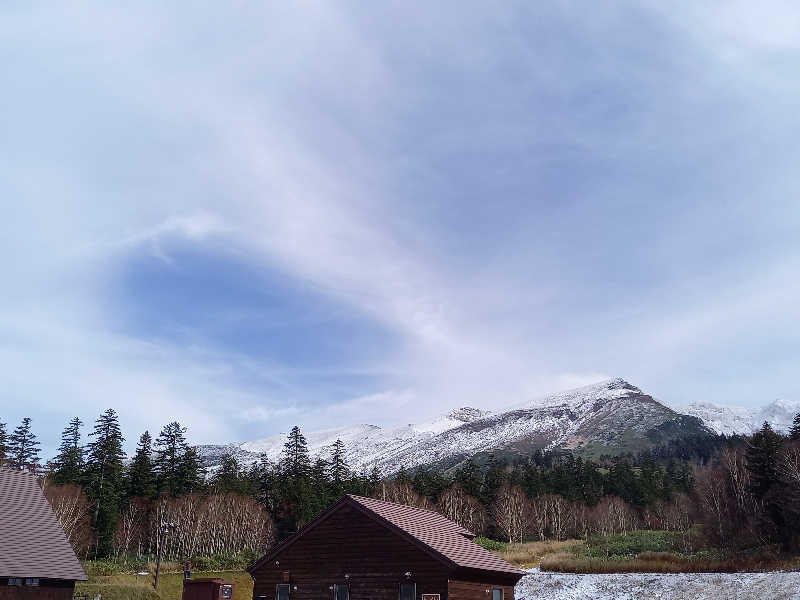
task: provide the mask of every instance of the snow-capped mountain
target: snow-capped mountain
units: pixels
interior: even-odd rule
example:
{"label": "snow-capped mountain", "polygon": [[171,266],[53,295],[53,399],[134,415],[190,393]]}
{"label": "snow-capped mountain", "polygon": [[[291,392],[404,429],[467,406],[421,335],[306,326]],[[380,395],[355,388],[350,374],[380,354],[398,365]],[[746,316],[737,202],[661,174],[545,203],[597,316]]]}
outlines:
{"label": "snow-capped mountain", "polygon": [[749,435],[761,428],[764,422],[768,422],[773,429],[784,433],[788,431],[794,418],[800,411],[800,402],[794,402],[778,399],[762,407],[752,408],[722,406],[707,402],[690,404],[681,410],[686,414],[698,417],[710,428],[718,433],[728,435],[738,434]]}
{"label": "snow-capped mountain", "polygon": [[[378,462],[380,456],[394,456],[402,454],[428,439],[465,424],[491,414],[491,412],[469,407],[461,407],[428,422],[385,429],[375,425],[363,424],[304,433],[311,458],[321,457],[325,458],[329,457],[334,443],[338,438],[345,444],[347,461],[351,468],[358,470],[370,468]],[[233,454],[241,462],[246,465],[259,460],[263,457],[271,461],[277,461],[280,457],[286,441],[286,432],[264,439],[236,444],[198,446],[198,450],[212,468],[225,454]]]}
{"label": "snow-capped mountain", "polygon": [[[679,414],[624,380],[617,378],[596,384],[543,397],[497,414],[472,408],[461,408],[428,423],[384,429],[374,425],[362,425],[305,433],[311,455],[326,457],[336,439],[342,439],[347,449],[347,461],[355,470],[366,470],[376,467],[386,474],[424,464],[447,469],[476,454],[495,452],[525,453],[537,449],[565,448],[591,454],[612,454],[630,450],[635,451],[685,433],[708,432],[698,419]],[[261,440],[224,446],[201,446],[197,448],[212,467],[223,454],[232,453],[245,464],[255,461],[262,455],[273,461],[280,457],[287,435],[281,434]]]}
{"label": "snow-capped mountain", "polygon": [[676,412],[660,403],[623,379],[617,378],[596,384],[543,397],[508,411],[483,417],[445,431],[397,454],[375,457],[374,462],[383,472],[392,472],[402,467],[408,468],[421,464],[430,464],[447,469],[476,454],[492,452],[527,453],[538,448],[548,449],[563,448],[590,454],[614,454],[624,451],[636,451],[681,434],[710,433],[699,420]]}

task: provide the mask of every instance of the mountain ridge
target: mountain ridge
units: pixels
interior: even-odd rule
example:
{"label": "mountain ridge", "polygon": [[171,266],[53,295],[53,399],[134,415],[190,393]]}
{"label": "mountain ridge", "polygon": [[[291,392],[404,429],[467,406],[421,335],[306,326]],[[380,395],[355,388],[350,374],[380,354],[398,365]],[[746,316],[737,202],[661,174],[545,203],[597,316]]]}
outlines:
{"label": "mountain ridge", "polygon": [[[305,433],[311,457],[329,458],[332,444],[339,438],[345,443],[347,462],[356,470],[378,469],[387,475],[400,469],[428,465],[441,470],[450,470],[468,458],[489,453],[524,455],[536,449],[551,450],[566,450],[591,456],[639,451],[684,435],[711,435],[749,426],[753,422],[743,417],[727,429],[720,423],[730,421],[728,413],[723,420],[710,403],[697,403],[683,410],[664,404],[622,378],[613,378],[593,384],[539,397],[495,413],[471,407],[461,407],[428,422],[385,428],[369,424],[360,424]],[[286,434],[278,434],[264,439],[234,444],[197,446],[212,470],[224,454],[233,454],[245,465],[264,458],[271,461],[279,460]],[[760,411],[774,415],[776,423],[782,424],[795,403],[784,402],[763,407]]]}

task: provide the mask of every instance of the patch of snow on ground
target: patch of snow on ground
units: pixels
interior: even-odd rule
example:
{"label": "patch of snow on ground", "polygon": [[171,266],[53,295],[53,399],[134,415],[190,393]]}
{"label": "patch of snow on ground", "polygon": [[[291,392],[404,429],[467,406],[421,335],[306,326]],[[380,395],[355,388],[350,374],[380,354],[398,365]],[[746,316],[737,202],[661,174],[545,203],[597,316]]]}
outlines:
{"label": "patch of snow on ground", "polygon": [[649,574],[633,573],[602,575],[583,575],[543,572],[532,568],[527,575],[520,580],[515,589],[515,600],[757,600],[800,600],[800,572],[744,573],[724,574],[710,573],[688,574]]}

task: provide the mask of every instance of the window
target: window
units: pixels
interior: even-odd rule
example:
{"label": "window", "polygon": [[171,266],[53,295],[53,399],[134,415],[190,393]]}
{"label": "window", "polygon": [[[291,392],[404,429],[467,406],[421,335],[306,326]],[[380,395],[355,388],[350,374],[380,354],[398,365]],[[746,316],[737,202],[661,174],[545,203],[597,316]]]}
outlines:
{"label": "window", "polygon": [[290,594],[290,588],[289,584],[278,584],[276,587],[276,600],[289,600]]}
{"label": "window", "polygon": [[25,581],[25,585],[28,586],[39,586],[39,578],[26,578]]}
{"label": "window", "polygon": [[349,600],[349,586],[346,584],[334,584],[334,600]]}
{"label": "window", "polygon": [[399,600],[416,600],[416,583],[400,583],[400,591]]}
{"label": "window", "polygon": [[496,588],[492,590],[492,600],[503,600],[503,589],[500,589]]}
{"label": "window", "polygon": [[221,587],[221,597],[226,600],[232,599],[233,595],[233,586],[229,584],[222,584]]}
{"label": "window", "polygon": [[11,586],[20,586],[23,584],[23,580],[20,578],[9,578],[8,581],[8,585]]}

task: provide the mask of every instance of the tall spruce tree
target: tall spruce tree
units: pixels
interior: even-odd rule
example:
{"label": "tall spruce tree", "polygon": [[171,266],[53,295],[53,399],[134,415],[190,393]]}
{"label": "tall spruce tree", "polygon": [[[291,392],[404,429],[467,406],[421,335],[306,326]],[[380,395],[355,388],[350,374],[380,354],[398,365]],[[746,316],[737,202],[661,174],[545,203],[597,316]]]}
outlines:
{"label": "tall spruce tree", "polygon": [[751,491],[758,500],[763,499],[778,481],[778,464],[780,451],[783,444],[783,439],[780,434],[776,433],[766,421],[760,430],[753,434],[747,446],[747,467],[750,472]]}
{"label": "tall spruce tree", "polygon": [[158,494],[166,494],[170,496],[178,496],[184,493],[185,484],[182,480],[184,476],[183,461],[188,448],[185,437],[186,428],[181,426],[179,422],[172,422],[163,427],[155,443],[155,456],[154,465],[157,478]]}
{"label": "tall spruce tree", "polygon": [[0,421],[0,468],[4,465],[8,459],[8,455],[10,449],[8,445],[8,437],[6,429],[6,423]]}
{"label": "tall spruce tree", "polygon": [[284,465],[286,470],[290,477],[297,479],[305,477],[309,474],[311,464],[306,440],[298,426],[294,426],[288,435],[287,441],[284,445]]}
{"label": "tall spruce tree", "polygon": [[205,478],[206,470],[202,459],[194,446],[189,446],[186,449],[179,463],[178,470],[177,494],[180,495],[202,492],[205,487]]}
{"label": "tall spruce tree", "polygon": [[276,522],[279,537],[282,538],[293,533],[312,518],[316,511],[317,496],[312,488],[311,475],[311,463],[306,440],[298,427],[294,426],[288,435],[279,469],[280,473],[276,492],[279,506]]}
{"label": "tall spruce tree", "polygon": [[366,486],[367,490],[366,494],[371,495],[376,493],[380,484],[382,480],[382,474],[377,465],[374,465],[369,474],[367,478]]}
{"label": "tall spruce tree", "polygon": [[84,423],[76,416],[62,432],[61,441],[57,455],[53,462],[52,479],[54,483],[59,485],[70,484],[78,484],[82,483],[84,464],[84,453],[80,443],[81,437],[80,429]]}
{"label": "tall spruce tree", "polygon": [[794,441],[800,441],[800,412],[794,418],[792,426],[789,433],[789,438]]}
{"label": "tall spruce tree", "polygon": [[147,430],[140,437],[137,445],[136,452],[130,466],[128,476],[128,490],[127,494],[129,498],[147,498],[154,497],[156,493],[156,478],[153,465],[152,456],[152,437]]}
{"label": "tall spruce tree", "polygon": [[40,443],[36,438],[31,429],[31,418],[25,417],[22,422],[9,437],[9,462],[12,467],[19,470],[28,470],[35,473],[38,468],[40,459],[39,456],[39,449]]}
{"label": "tall spruce tree", "polygon": [[219,467],[211,479],[210,485],[216,493],[227,493],[231,492],[238,493],[243,493],[246,486],[245,478],[240,464],[237,458],[231,454],[222,455]]}
{"label": "tall spruce tree", "polygon": [[123,463],[125,455],[123,451],[123,440],[117,414],[113,409],[108,409],[99,416],[89,437],[93,438],[87,449],[86,472],[86,492],[93,509],[92,522],[95,536],[94,549],[94,556],[107,556],[112,553],[114,536],[119,518],[120,506],[125,490]]}
{"label": "tall spruce tree", "polygon": [[341,439],[337,439],[334,443],[330,460],[328,464],[328,475],[331,485],[331,493],[334,499],[337,499],[343,495],[345,491],[345,484],[351,473],[348,465],[346,461],[345,446]]}

